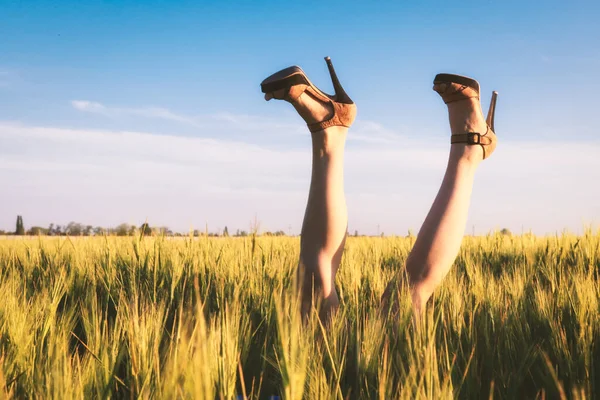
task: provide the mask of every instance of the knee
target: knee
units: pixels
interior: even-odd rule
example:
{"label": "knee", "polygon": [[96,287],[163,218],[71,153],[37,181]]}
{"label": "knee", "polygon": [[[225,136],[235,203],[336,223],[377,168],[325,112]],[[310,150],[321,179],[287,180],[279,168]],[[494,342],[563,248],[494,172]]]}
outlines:
{"label": "knee", "polygon": [[426,264],[411,262],[412,260],[408,259],[406,265],[406,270],[408,277],[409,282],[412,287],[418,286],[427,281],[431,278],[432,273],[432,269],[428,266]]}
{"label": "knee", "polygon": [[413,302],[421,303],[424,304],[431,295],[442,279],[437,269],[433,266],[425,264],[426,265],[411,266],[407,265],[407,271],[413,299]]}

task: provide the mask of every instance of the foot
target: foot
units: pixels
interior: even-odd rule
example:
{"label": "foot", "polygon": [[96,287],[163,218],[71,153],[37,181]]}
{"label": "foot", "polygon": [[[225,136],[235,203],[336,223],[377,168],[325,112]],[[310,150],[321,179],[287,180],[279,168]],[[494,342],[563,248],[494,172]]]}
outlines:
{"label": "foot", "polygon": [[[452,135],[456,135],[463,134],[467,132],[477,132],[484,136],[488,130],[488,126],[486,122],[481,109],[479,98],[468,98],[463,100],[454,102],[447,104],[448,108],[450,125]],[[452,145],[454,151],[459,153],[463,159],[475,162],[483,161],[484,155],[483,147],[478,145],[471,145],[464,143],[456,143]]]}
{"label": "foot", "polygon": [[[305,91],[306,85],[297,85],[287,89],[283,89],[265,94],[265,100],[269,101],[272,99],[284,100],[292,104],[298,113],[308,125],[332,119],[334,112],[333,106],[331,102],[326,103],[317,99],[306,90]],[[301,95],[296,93],[301,90]]]}
{"label": "foot", "polygon": [[267,101],[273,98],[286,100],[292,104],[307,124],[311,132],[323,131],[329,127],[338,126],[349,128],[352,124],[356,116],[356,106],[341,86],[329,57],[325,57],[336,95],[328,95],[312,84],[300,67],[292,66],[281,70],[264,79],[261,85],[261,89]]}
{"label": "foot", "polygon": [[[479,84],[473,79],[453,75],[439,74],[434,81],[433,91],[438,92],[448,107],[450,124],[452,136],[452,153],[457,154],[463,159],[477,163],[491,155],[496,146],[496,137],[483,115],[479,97]],[[468,138],[474,142],[467,143],[467,134],[477,133],[479,135]]]}

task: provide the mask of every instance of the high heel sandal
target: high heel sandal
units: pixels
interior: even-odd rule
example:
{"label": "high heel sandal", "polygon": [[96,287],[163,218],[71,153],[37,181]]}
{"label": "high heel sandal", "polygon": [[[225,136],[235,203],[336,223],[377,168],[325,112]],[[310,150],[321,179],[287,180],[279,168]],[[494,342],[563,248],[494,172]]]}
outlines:
{"label": "high heel sandal", "polygon": [[[438,74],[434,79],[434,89],[442,98],[446,104],[471,98],[475,98],[479,99],[480,88],[479,83],[475,80],[464,76],[449,74]],[[496,147],[497,142],[497,138],[494,131],[494,120],[497,96],[498,92],[493,91],[486,122],[487,122],[487,128],[486,132],[482,134],[478,132],[468,132],[461,134],[453,134],[451,137],[451,144],[460,143],[465,143],[471,145],[480,145],[483,150],[483,159],[488,158],[493,152]]]}
{"label": "high heel sandal", "polygon": [[333,112],[330,118],[318,122],[307,123],[309,130],[312,132],[320,131],[332,126],[339,126],[350,127],[356,116],[356,106],[341,86],[329,57],[325,57],[335,93],[333,96],[325,93],[312,84],[302,69],[297,66],[292,66],[284,69],[266,78],[261,84],[261,89],[263,93],[270,93],[282,90],[285,90],[283,99],[288,101],[293,104],[305,91],[309,94],[316,100],[330,105]]}

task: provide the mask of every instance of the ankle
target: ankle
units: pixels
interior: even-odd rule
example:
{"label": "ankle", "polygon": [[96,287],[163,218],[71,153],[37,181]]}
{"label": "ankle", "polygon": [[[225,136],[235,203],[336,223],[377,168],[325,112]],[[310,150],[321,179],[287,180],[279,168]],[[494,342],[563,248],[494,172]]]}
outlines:
{"label": "ankle", "polygon": [[449,160],[449,165],[456,165],[457,167],[464,168],[473,169],[477,167],[483,159],[483,148],[479,145],[472,145],[460,143],[456,143],[451,145],[450,155]]}
{"label": "ankle", "polygon": [[328,157],[342,152],[345,145],[345,141],[347,136],[348,128],[340,126],[327,127],[325,130],[316,131],[311,133],[314,154],[320,157]]}

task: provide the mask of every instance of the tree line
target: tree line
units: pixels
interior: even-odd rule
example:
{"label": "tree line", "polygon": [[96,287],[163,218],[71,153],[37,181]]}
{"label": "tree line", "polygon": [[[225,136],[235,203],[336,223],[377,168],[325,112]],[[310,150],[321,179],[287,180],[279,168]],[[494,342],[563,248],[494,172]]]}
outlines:
{"label": "tree line", "polygon": [[[217,237],[243,237],[255,235],[266,236],[287,236],[283,230],[279,230],[274,232],[266,231],[259,234],[260,224],[256,218],[251,222],[249,231],[237,229],[235,233],[230,234],[227,225],[222,231],[210,232],[206,229],[202,231],[196,230],[187,233],[175,232],[165,226],[157,227],[152,227],[146,221],[139,226],[123,223],[111,228],[81,224],[82,223],[71,222],[66,225],[56,225],[52,223],[46,228],[38,226],[33,226],[26,231],[22,216],[17,216],[15,232],[0,230],[0,235],[65,236],[101,236],[105,235],[116,236],[167,236],[186,237],[191,234],[196,237],[200,236]],[[499,231],[500,234],[505,235],[512,236],[512,232],[508,228],[504,228]],[[356,229],[353,234],[347,232],[348,236],[360,237],[373,235],[361,235]],[[409,228],[408,233],[405,237],[415,237],[413,231]],[[384,233],[382,232],[376,236],[385,237]]]}
{"label": "tree line", "polygon": [[[89,225],[75,222],[71,222],[65,225],[61,225],[52,223],[47,227],[33,226],[26,230],[24,225],[22,216],[18,215],[14,232],[0,230],[0,235],[67,236],[101,236],[105,235],[120,236],[189,236],[190,232],[186,233],[175,232],[164,226],[151,226],[146,222],[138,226],[126,223],[122,223],[115,227],[105,227]],[[243,237],[258,233],[256,229],[251,232],[237,229],[235,233],[230,235],[227,225],[222,231],[214,232],[195,230],[191,233],[195,236],[224,237]],[[285,232],[281,230],[274,232],[263,232],[262,236],[286,236]]]}

